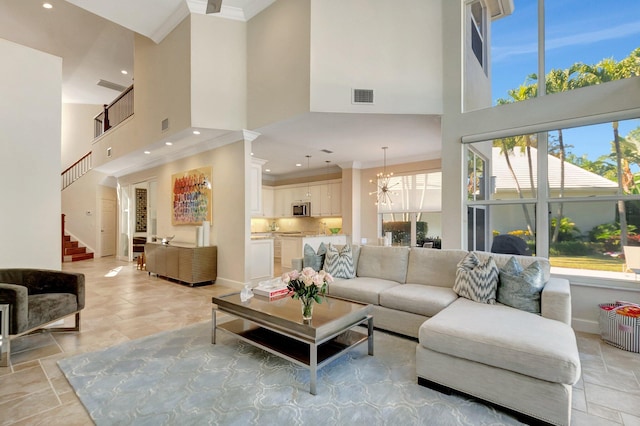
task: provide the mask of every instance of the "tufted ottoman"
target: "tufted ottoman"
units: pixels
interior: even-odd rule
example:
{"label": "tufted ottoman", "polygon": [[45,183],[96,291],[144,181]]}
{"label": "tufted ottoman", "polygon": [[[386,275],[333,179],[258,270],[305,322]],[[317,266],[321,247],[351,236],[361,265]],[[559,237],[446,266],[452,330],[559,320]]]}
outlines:
{"label": "tufted ottoman", "polygon": [[440,390],[454,390],[481,399],[543,422],[560,425],[570,425],[572,386],[579,380],[581,371],[579,356],[574,332],[568,324],[505,306],[482,304],[460,297],[448,307],[424,323],[419,330],[419,341],[416,351],[416,368],[419,383]]}

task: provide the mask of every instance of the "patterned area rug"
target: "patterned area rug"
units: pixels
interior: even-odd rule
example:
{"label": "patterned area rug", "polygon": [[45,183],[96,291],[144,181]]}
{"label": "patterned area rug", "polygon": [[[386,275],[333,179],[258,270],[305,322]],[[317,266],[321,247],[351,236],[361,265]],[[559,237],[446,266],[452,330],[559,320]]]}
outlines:
{"label": "patterned area rug", "polygon": [[165,332],[96,352],[83,354],[59,361],[59,365],[97,425],[199,425],[214,424],[307,425],[348,424],[378,425],[387,424],[418,425],[514,425],[520,423],[508,415],[477,402],[456,396],[448,396],[418,385],[415,374],[415,341],[375,331],[375,356],[368,356],[365,343],[319,370],[317,396],[309,394],[309,374],[307,370],[240,341],[225,333],[218,333],[219,344],[211,345],[211,324],[206,322],[175,331]]}

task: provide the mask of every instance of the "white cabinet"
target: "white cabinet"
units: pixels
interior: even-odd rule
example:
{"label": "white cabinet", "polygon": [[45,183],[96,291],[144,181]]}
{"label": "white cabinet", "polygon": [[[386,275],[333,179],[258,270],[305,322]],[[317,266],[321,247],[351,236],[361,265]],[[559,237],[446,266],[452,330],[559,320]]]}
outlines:
{"label": "white cabinet", "polygon": [[266,160],[256,159],[258,158],[252,158],[252,163],[251,163],[249,176],[251,192],[250,203],[250,211],[252,216],[260,216],[263,214],[262,207],[262,165],[266,163]]}
{"label": "white cabinet", "polygon": [[331,210],[330,214],[336,216],[342,214],[341,203],[342,196],[341,193],[342,184],[339,182],[335,183],[329,183],[330,189],[330,200]]}
{"label": "white cabinet", "polygon": [[292,216],[291,204],[293,199],[293,192],[291,188],[275,188],[274,191],[274,209],[275,217],[288,217]]}
{"label": "white cabinet", "polygon": [[333,183],[325,183],[317,185],[311,187],[312,198],[311,203],[312,216],[337,216],[341,215],[341,183],[331,182]]}
{"label": "white cabinet", "polygon": [[311,216],[320,216],[324,215],[322,198],[324,189],[323,190],[324,185],[314,185],[310,187],[311,199]]}
{"label": "white cabinet", "polygon": [[250,250],[250,256],[251,260],[250,271],[250,279],[252,282],[256,282],[266,279],[272,279],[274,272],[274,266],[273,261],[274,255],[273,242],[272,238],[251,239]]}
{"label": "white cabinet", "polygon": [[262,186],[262,216],[266,217],[271,218],[275,217],[274,200],[274,190],[272,187]]}
{"label": "white cabinet", "polygon": [[[318,182],[310,184],[302,184],[283,187],[275,187],[273,190],[273,217],[292,217],[291,205],[295,202],[311,202],[311,216],[340,216],[342,212],[341,209],[341,182],[336,182],[328,181],[323,183]],[[308,192],[312,195],[310,197],[306,196]]]}

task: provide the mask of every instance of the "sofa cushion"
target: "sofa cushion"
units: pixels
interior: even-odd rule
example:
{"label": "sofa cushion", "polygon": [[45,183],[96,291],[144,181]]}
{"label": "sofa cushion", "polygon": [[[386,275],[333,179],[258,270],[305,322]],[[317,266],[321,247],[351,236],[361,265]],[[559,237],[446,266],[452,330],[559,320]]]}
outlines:
{"label": "sofa cushion", "polygon": [[366,246],[361,247],[358,264],[357,273],[357,277],[371,277],[394,281],[400,283],[405,283],[409,256],[409,247]]}
{"label": "sofa cushion", "polygon": [[458,263],[455,281],[452,289],[460,296],[481,303],[495,304],[499,272],[492,257],[489,257],[485,260],[479,260],[473,251]]}
{"label": "sofa cushion", "polygon": [[455,280],[457,264],[469,253],[465,250],[449,249],[442,250],[423,248],[412,248],[409,255],[406,283],[413,284],[421,284],[451,288]]}
{"label": "sofa cushion", "polygon": [[397,286],[401,286],[397,282],[376,278],[364,277],[357,277],[353,279],[348,279],[336,280],[328,285],[328,293],[332,296],[338,297],[370,304],[379,305],[379,297],[380,293],[388,289]]}
{"label": "sofa cushion", "polygon": [[330,243],[326,252],[324,267],[324,270],[330,274],[335,278],[342,278],[349,279],[355,277],[355,273],[352,250],[350,245],[346,245],[339,249]]}
{"label": "sofa cushion", "polygon": [[477,303],[460,297],[448,307],[424,323],[419,329],[419,344],[431,350],[522,374],[551,382],[571,385],[576,383],[580,376],[580,361],[574,332],[567,324],[502,305],[492,305]]}
{"label": "sofa cushion", "polygon": [[519,264],[515,257],[511,257],[507,264],[500,270],[499,275],[500,279],[498,284],[497,297],[498,302],[512,307],[536,314],[540,314],[541,308],[541,292],[544,286],[542,266],[537,262],[533,262],[525,269]]}
{"label": "sofa cushion", "polygon": [[457,294],[450,288],[417,284],[403,284],[385,290],[380,293],[380,305],[389,308],[431,317],[435,315],[458,298]]}
{"label": "sofa cushion", "polygon": [[320,271],[323,267],[327,250],[323,242],[321,242],[318,248],[317,253],[309,244],[305,244],[303,251],[304,257],[304,267],[311,267],[316,271]]}

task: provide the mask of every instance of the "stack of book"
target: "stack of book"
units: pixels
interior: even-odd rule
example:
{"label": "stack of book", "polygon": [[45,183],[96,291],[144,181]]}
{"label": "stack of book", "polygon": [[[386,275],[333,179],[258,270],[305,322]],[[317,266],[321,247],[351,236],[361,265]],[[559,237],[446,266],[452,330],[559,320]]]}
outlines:
{"label": "stack of book", "polygon": [[252,290],[255,295],[266,297],[270,299],[274,299],[286,297],[291,293],[290,291],[280,278],[275,279],[261,282]]}

